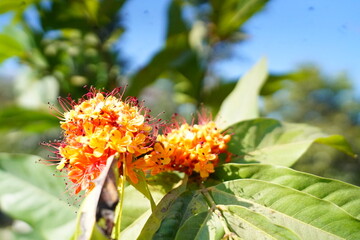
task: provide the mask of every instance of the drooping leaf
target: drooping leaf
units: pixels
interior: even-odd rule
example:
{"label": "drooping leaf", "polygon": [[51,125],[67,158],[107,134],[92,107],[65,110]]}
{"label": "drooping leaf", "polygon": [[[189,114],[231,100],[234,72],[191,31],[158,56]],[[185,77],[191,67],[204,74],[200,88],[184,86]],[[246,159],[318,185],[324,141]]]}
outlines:
{"label": "drooping leaf", "polygon": [[345,139],[337,136],[338,135],[329,136],[325,134],[317,128],[304,124],[283,123],[277,120],[271,119],[257,119],[244,121],[234,125],[229,128],[229,132],[233,133],[231,140],[228,145],[229,151],[235,155],[232,161],[237,162],[256,162],[280,165],[285,166],[291,166],[301,157],[314,142],[317,142],[332,146],[346,153],[354,154],[351,148]]}
{"label": "drooping leaf", "polygon": [[132,184],[134,187],[135,188],[140,192],[150,201],[151,207],[151,208],[153,211],[156,206],[156,204],[151,193],[149,189],[148,182],[147,184],[146,179],[143,171],[135,171],[136,174],[139,181],[138,183],[134,184]]}
{"label": "drooping leaf", "polygon": [[57,239],[61,240],[70,238],[74,231],[74,226],[77,208],[68,204],[65,195],[65,185],[62,178],[53,176],[55,169],[49,166],[37,163],[40,158],[32,155],[0,153],[0,203],[2,211],[12,217],[23,221],[29,224],[33,230],[33,234],[42,237],[36,239]]}
{"label": "drooping leaf", "polygon": [[267,62],[265,58],[263,58],[248,72],[240,79],[234,89],[226,98],[223,102],[216,118],[216,123],[220,128],[224,129],[237,122],[258,117],[258,102],[259,92],[262,86],[266,79],[267,75]]}
{"label": "drooping leaf", "polygon": [[316,197],[333,203],[347,212],[354,217],[360,219],[360,188],[350,184],[336,180],[325,178],[302,172],[296,171],[292,169],[280,166],[260,164],[244,164],[228,163],[217,168],[214,175],[221,181],[228,181],[238,179],[256,179],[273,183],[280,184],[284,186],[298,190]]}
{"label": "drooping leaf", "polygon": [[352,148],[344,136],[338,135],[332,135],[332,136],[320,138],[316,139],[316,143],[319,143],[330,146],[341,151],[350,156],[354,157],[358,156],[353,152]]}

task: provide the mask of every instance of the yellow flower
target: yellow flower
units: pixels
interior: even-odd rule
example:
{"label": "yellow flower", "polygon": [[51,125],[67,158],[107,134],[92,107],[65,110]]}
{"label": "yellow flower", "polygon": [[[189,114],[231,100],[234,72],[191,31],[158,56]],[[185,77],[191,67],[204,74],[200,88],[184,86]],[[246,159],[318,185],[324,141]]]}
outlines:
{"label": "yellow flower", "polygon": [[186,123],[180,125],[176,123],[171,126],[177,126],[174,128],[170,128],[163,134],[157,136],[157,142],[154,146],[154,150],[145,156],[145,162],[147,165],[147,169],[151,170],[151,174],[156,174],[160,172],[177,170],[190,175],[194,172],[199,173],[202,178],[207,178],[210,173],[214,172],[214,167],[219,163],[219,154],[224,153],[229,157],[231,155],[226,151],[227,144],[230,140],[230,135],[223,134],[216,126],[215,122],[202,120],[199,124],[190,125]]}
{"label": "yellow flower", "polygon": [[210,163],[199,162],[195,164],[194,169],[195,172],[199,172],[201,177],[203,178],[207,178],[209,175],[209,173],[213,173],[214,171],[214,165]]}
{"label": "yellow flower", "polygon": [[75,184],[75,192],[77,193],[82,190],[90,191],[94,186],[94,181],[100,174],[105,165],[108,158],[116,153],[120,153],[119,166],[124,163],[127,169],[125,173],[133,182],[137,182],[134,168],[141,168],[144,159],[138,159],[137,157],[151,150],[152,140],[152,127],[149,121],[147,109],[139,105],[139,102],[133,98],[129,98],[123,102],[120,89],[115,90],[110,93],[103,93],[91,88],[89,93],[77,102],[69,98],[58,100],[65,111],[62,116],[61,127],[64,131],[64,138],[61,144],[57,147],[60,161],[57,168],[62,171],[67,171],[69,179]]}
{"label": "yellow flower", "polygon": [[132,136],[131,132],[126,132],[124,136],[123,134],[124,134],[123,132],[118,130],[114,130],[112,133],[112,135],[110,138],[109,146],[117,152],[121,153],[125,153],[127,151],[127,147],[132,141]]}

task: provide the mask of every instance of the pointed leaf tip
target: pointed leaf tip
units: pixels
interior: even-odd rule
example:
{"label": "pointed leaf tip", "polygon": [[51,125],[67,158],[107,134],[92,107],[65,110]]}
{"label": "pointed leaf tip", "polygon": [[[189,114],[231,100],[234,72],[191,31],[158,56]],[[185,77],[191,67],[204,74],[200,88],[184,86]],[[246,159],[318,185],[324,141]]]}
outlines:
{"label": "pointed leaf tip", "polygon": [[235,123],[243,120],[250,119],[258,117],[258,99],[260,90],[262,86],[265,82],[267,78],[268,72],[268,64],[266,58],[262,58],[261,60],[257,62],[255,66],[250,69],[238,82],[233,90],[226,98],[223,102],[218,113],[216,118],[216,122],[218,126],[224,129]]}

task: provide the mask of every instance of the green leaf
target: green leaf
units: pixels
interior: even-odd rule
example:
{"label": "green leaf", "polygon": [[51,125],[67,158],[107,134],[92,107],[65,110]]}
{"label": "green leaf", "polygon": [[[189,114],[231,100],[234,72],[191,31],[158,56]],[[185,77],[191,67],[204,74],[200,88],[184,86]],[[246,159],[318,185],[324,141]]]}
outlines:
{"label": "green leaf", "polygon": [[319,143],[330,146],[338,150],[343,152],[348,155],[353,157],[357,157],[352,148],[348,142],[343,136],[339,135],[332,135],[332,136],[321,138],[316,139],[316,143]]}
{"label": "green leaf", "polygon": [[[139,235],[141,230],[145,224],[151,214],[150,203],[143,194],[136,189],[133,185],[128,185],[125,189],[124,195],[124,199],[122,212],[121,225],[121,234],[120,239],[137,239]],[[155,201],[157,202],[165,195],[157,191],[151,191]]]}
{"label": "green leaf", "polygon": [[304,124],[283,123],[277,120],[271,119],[264,119],[260,118],[241,122],[230,127],[228,131],[233,134],[231,140],[228,145],[228,150],[235,155],[232,162],[256,162],[280,165],[285,166],[291,166],[305,153],[312,143],[317,142],[332,146],[346,153],[354,154],[345,139],[337,136],[328,136],[317,128]]}
{"label": "green leaf", "polygon": [[263,85],[261,90],[260,93],[261,96],[268,96],[273,94],[279,90],[282,89],[286,86],[285,83],[287,80],[296,81],[292,74],[288,73],[287,74],[283,74],[279,75],[273,74],[269,75],[267,80],[265,84]]}
{"label": "green leaf", "polygon": [[[164,198],[160,201],[155,210],[149,218],[141,232],[139,238],[138,237],[139,240],[144,239],[152,239],[154,235],[158,230],[164,219],[170,211],[170,206],[172,206],[174,201],[179,201],[180,197],[179,199],[180,194],[184,192],[186,187],[187,181],[188,180],[184,180],[184,182],[178,187],[169,192]],[[180,208],[175,208],[178,209]]]}
{"label": "green leaf", "polygon": [[0,109],[0,130],[8,131],[10,129],[20,129],[25,131],[34,132],[43,132],[52,128],[59,126],[59,120],[48,112],[39,110],[34,110],[16,107],[12,106],[4,109]]}
{"label": "green leaf", "polygon": [[169,69],[176,59],[181,59],[187,52],[183,53],[183,49],[179,49],[168,47],[159,51],[150,61],[146,66],[141,69],[132,77],[131,81],[131,85],[127,89],[126,93],[130,95],[135,96],[139,94],[143,88],[151,84],[164,72]]}
{"label": "green leaf", "polygon": [[[24,51],[23,47],[17,40],[12,37],[8,35],[2,34],[0,34],[0,62],[1,62],[11,57],[20,56],[25,52],[22,51]],[[0,6],[1,8],[1,4]]]}
{"label": "green leaf", "polygon": [[[146,211],[135,220],[131,222],[131,224],[126,227],[126,228],[122,230],[121,234],[121,238],[126,239],[138,239],[141,229],[143,228],[146,222],[149,218],[151,214],[150,206],[149,206],[147,211]],[[125,216],[125,210],[128,208],[125,208],[123,213],[124,213]],[[131,212],[130,210],[128,214],[132,215]],[[130,209],[134,209],[138,210],[134,207]],[[129,204],[132,206],[135,204]],[[137,202],[139,202],[138,199]],[[141,201],[144,202],[146,201]]]}
{"label": "green leaf", "polygon": [[288,229],[279,225],[273,223],[266,217],[260,214],[254,212],[245,207],[234,205],[218,205],[224,217],[232,228],[235,233],[245,239],[259,239],[263,238],[276,239],[300,239],[297,235]]}
{"label": "green leaf", "polygon": [[147,182],[152,189],[156,189],[158,193],[159,192],[165,194],[167,193],[174,188],[174,186],[180,182],[183,176],[183,174],[176,172],[164,172],[154,175],[150,175],[146,176],[146,178]]}
{"label": "green leaf", "polygon": [[212,14],[211,18],[213,22],[216,26],[215,28],[218,39],[229,39],[238,32],[240,27],[252,16],[263,8],[268,1],[266,0],[249,0],[245,1],[231,0],[224,0],[222,1],[212,0],[210,1],[212,8]]}
{"label": "green leaf", "polygon": [[204,93],[204,103],[208,106],[210,106],[213,110],[214,116],[219,111],[221,104],[223,101],[230,93],[234,88],[236,84],[235,80],[234,82],[220,82],[218,86],[215,86]]}
{"label": "green leaf", "polygon": [[240,79],[234,89],[227,97],[223,102],[217,115],[216,120],[217,125],[221,128],[224,129],[237,122],[244,120],[258,117],[258,102],[259,92],[267,77],[267,62],[265,58],[263,58],[248,72]]}
{"label": "green leaf", "polygon": [[[166,37],[167,37],[165,46],[157,53],[153,57],[146,66],[141,69],[132,77],[130,86],[127,89],[127,94],[134,96],[139,95],[140,91],[154,82],[160,77],[160,75],[167,71],[173,71],[178,66],[183,64],[181,63],[192,61],[194,53],[191,50],[188,41],[188,35],[189,33],[187,29],[185,20],[183,18],[181,10],[182,10],[182,1],[171,1],[168,10],[168,20]],[[191,69],[189,71],[193,70],[193,68],[197,66],[190,65]]]}
{"label": "green leaf", "polygon": [[56,169],[36,162],[41,158],[33,155],[0,153],[0,203],[2,211],[14,218],[28,223],[32,228],[36,235],[42,237],[36,239],[69,239],[74,230],[74,226],[76,214],[75,215],[76,208],[68,204],[64,199],[65,189],[65,185],[62,178],[52,176]]}
{"label": "green leaf", "polygon": [[[137,184],[131,183],[134,187],[135,188],[140,192],[149,200],[151,205],[151,209],[154,210],[156,206],[155,202],[151,193],[143,171],[136,171],[135,169],[135,172],[139,181],[138,182]],[[131,181],[130,178],[129,180]]]}
{"label": "green leaf", "polygon": [[0,14],[10,11],[22,9],[25,9],[29,4],[39,1],[37,0],[1,0],[0,3]]}
{"label": "green leaf", "polygon": [[244,164],[228,163],[230,164],[225,164],[217,168],[214,174],[220,181],[229,181],[237,179],[255,179],[278,184],[301,191],[318,198],[331,202],[344,210],[354,217],[360,219],[360,192],[360,188],[356,186],[336,180],[320,177],[310,174],[297,171],[286,167],[261,164]]}
{"label": "green leaf", "polygon": [[179,230],[176,235],[175,240],[190,239],[198,240],[205,239],[221,239],[224,235],[224,230],[220,220],[214,213],[210,211],[205,211],[207,212],[202,212],[193,216],[188,219],[185,223]]}
{"label": "green leaf", "polygon": [[[267,169],[257,171],[256,167],[261,165],[248,165],[243,171],[238,163],[240,171],[233,170],[224,172],[225,176],[229,175],[235,177],[237,172],[241,172],[239,177],[247,176],[261,179],[234,179],[206,188],[202,187],[200,190],[186,191],[169,204],[166,209],[162,209],[164,213],[160,226],[154,235],[148,235],[148,239],[220,239],[230,236],[235,239],[360,239],[360,220],[352,216],[345,210],[344,205],[350,204],[352,208],[357,208],[360,197],[358,193],[360,188],[333,180],[316,177],[308,174],[297,173],[289,174],[283,172],[284,167],[279,169],[280,173],[276,175],[276,167],[264,166],[272,170],[267,172]],[[341,199],[345,199],[341,204],[336,205],[334,199]],[[352,198],[340,197],[340,195],[352,195]],[[278,176],[272,179],[272,175]],[[297,189],[297,186],[305,189]],[[357,193],[353,193],[354,189]]]}
{"label": "green leaf", "polygon": [[182,1],[176,0],[175,1],[171,1],[169,7],[168,12],[168,16],[167,35],[166,37],[169,41],[169,37],[170,39],[174,36],[188,32],[187,28],[186,23],[183,18],[182,9]]}
{"label": "green leaf", "polygon": [[360,220],[351,216],[341,208],[330,202],[318,198],[306,193],[282,185],[254,179],[240,179],[225,182],[214,187],[208,189],[216,204],[241,205],[268,218],[274,223],[285,227],[291,230],[297,234],[303,239],[359,239],[360,235]]}
{"label": "green leaf", "polygon": [[[98,12],[98,18],[101,25],[106,25],[110,23],[111,23],[123,6],[123,4],[127,1],[123,0],[104,0],[100,2],[100,4]],[[116,29],[115,32],[117,31]]]}

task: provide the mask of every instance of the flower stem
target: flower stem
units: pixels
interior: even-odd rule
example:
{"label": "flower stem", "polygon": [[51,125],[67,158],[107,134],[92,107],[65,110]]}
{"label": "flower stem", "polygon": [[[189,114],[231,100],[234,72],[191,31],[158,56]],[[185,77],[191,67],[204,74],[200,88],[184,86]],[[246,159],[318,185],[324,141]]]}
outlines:
{"label": "flower stem", "polygon": [[125,191],[124,190],[126,179],[127,178],[123,175],[126,171],[126,164],[124,163],[123,162],[122,167],[123,174],[119,176],[119,181],[117,189],[120,197],[119,203],[117,205],[115,211],[114,225],[115,225],[110,238],[120,240],[121,227],[122,209],[123,209],[124,195]]}

